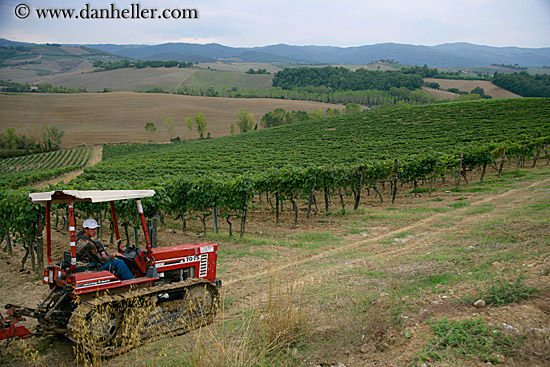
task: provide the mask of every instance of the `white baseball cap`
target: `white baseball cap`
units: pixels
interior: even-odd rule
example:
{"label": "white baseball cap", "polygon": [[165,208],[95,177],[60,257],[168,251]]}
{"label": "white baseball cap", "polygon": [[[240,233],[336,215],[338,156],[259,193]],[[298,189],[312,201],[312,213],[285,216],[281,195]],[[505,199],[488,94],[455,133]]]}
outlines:
{"label": "white baseball cap", "polygon": [[86,219],[83,223],[83,228],[95,229],[99,227],[100,227],[95,219],[91,218],[90,219]]}

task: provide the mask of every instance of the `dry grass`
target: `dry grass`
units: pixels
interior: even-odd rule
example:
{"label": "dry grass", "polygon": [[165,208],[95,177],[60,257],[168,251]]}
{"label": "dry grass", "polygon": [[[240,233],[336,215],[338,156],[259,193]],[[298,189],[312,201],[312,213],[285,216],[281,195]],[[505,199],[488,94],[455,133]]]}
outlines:
{"label": "dry grass", "polygon": [[[165,142],[169,140],[169,134],[160,121],[169,116],[174,117],[175,135],[185,139],[198,139],[198,134],[195,129],[191,134],[185,126],[185,118],[200,112],[204,114],[208,124],[207,128],[213,137],[230,135],[230,125],[237,120],[235,113],[241,107],[254,113],[256,122],[266,113],[280,107],[288,111],[297,110],[311,111],[342,106],[323,103],[272,99],[255,99],[221,98],[123,92],[100,94],[28,94],[10,95],[0,94],[0,131],[10,127],[20,127],[25,130],[38,122],[58,127],[65,132],[62,146],[69,147],[83,143],[92,144],[100,144],[106,142],[125,142],[146,141]],[[143,129],[147,122],[156,122],[157,132],[152,134]]]}

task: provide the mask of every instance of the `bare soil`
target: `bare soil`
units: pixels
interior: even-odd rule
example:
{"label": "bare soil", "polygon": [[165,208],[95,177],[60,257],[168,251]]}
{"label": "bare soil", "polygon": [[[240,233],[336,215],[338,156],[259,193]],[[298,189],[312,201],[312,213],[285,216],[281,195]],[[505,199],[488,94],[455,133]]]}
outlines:
{"label": "bare soil", "polygon": [[[334,108],[343,109],[341,105],[314,102],[271,99],[259,99],[203,97],[125,92],[98,94],[22,94],[12,95],[0,94],[0,131],[10,127],[19,127],[24,130],[32,129],[33,125],[46,123],[51,126],[56,126],[65,132],[63,139],[63,147],[71,147],[82,143],[93,144],[128,142],[167,142],[170,138],[168,131],[161,122],[167,117],[174,117],[175,131],[174,137],[178,136],[183,140],[199,138],[196,128],[191,132],[185,127],[185,118],[193,116],[197,113],[203,113],[207,122],[207,131],[214,137],[230,135],[230,128],[237,120],[235,113],[240,108],[245,108],[254,114],[257,123],[265,113],[281,108],[288,111],[299,110],[312,111],[320,109]],[[147,122],[154,122],[157,129],[155,133],[149,133],[143,128]]]}

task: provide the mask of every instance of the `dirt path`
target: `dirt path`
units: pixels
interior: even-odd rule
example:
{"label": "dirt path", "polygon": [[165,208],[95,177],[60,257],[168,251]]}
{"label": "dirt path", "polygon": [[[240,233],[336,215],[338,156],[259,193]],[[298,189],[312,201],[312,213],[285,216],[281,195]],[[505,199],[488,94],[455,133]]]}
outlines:
{"label": "dirt path", "polygon": [[[54,185],[63,182],[68,182],[74,179],[84,172],[82,168],[78,170],[72,171],[65,174],[42,182],[38,187],[46,187],[50,185]],[[85,167],[89,167],[101,162],[102,158],[103,145],[93,145],[91,154],[89,159]]]}
{"label": "dirt path", "polygon": [[[488,203],[494,203],[495,209],[513,207],[522,205],[522,201],[529,198],[529,193],[532,188],[550,183],[550,179],[545,179],[526,186],[513,189],[507,191],[496,195],[490,196],[476,202],[471,206],[457,209],[452,212],[437,213],[416,222],[364,240],[361,240],[344,245],[282,265],[252,273],[233,279],[227,280],[224,284],[228,287],[234,284],[267,276],[271,274],[283,273],[285,270],[304,266],[304,264],[329,258],[337,254],[365,247],[370,247],[364,250],[373,250],[376,243],[393,237],[403,232],[429,233],[430,240],[423,236],[422,240],[410,241],[406,246],[397,248],[389,248],[377,246],[376,255],[386,257],[394,256],[408,252],[417,251],[424,247],[428,247],[433,239],[438,237],[441,233],[457,229],[453,228],[434,228],[433,225],[450,216],[461,218],[460,226],[465,226],[477,222],[488,215],[485,213],[463,217],[464,212]],[[513,203],[503,201],[508,198],[513,198]],[[311,272],[307,274],[311,277]]]}

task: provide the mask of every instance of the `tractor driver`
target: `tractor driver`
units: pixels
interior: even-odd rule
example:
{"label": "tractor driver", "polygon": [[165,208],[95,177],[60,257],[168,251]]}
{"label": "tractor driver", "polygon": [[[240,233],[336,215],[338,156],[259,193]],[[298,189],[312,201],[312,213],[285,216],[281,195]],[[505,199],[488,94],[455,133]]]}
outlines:
{"label": "tractor driver", "polygon": [[114,258],[107,253],[102,244],[98,241],[93,241],[92,238],[97,234],[97,228],[100,227],[95,219],[90,218],[85,220],[83,223],[83,231],[78,236],[76,244],[76,250],[77,260],[82,261],[86,261],[92,264],[100,264],[103,269],[111,272],[121,280],[133,279],[134,277],[132,273],[123,260]]}

